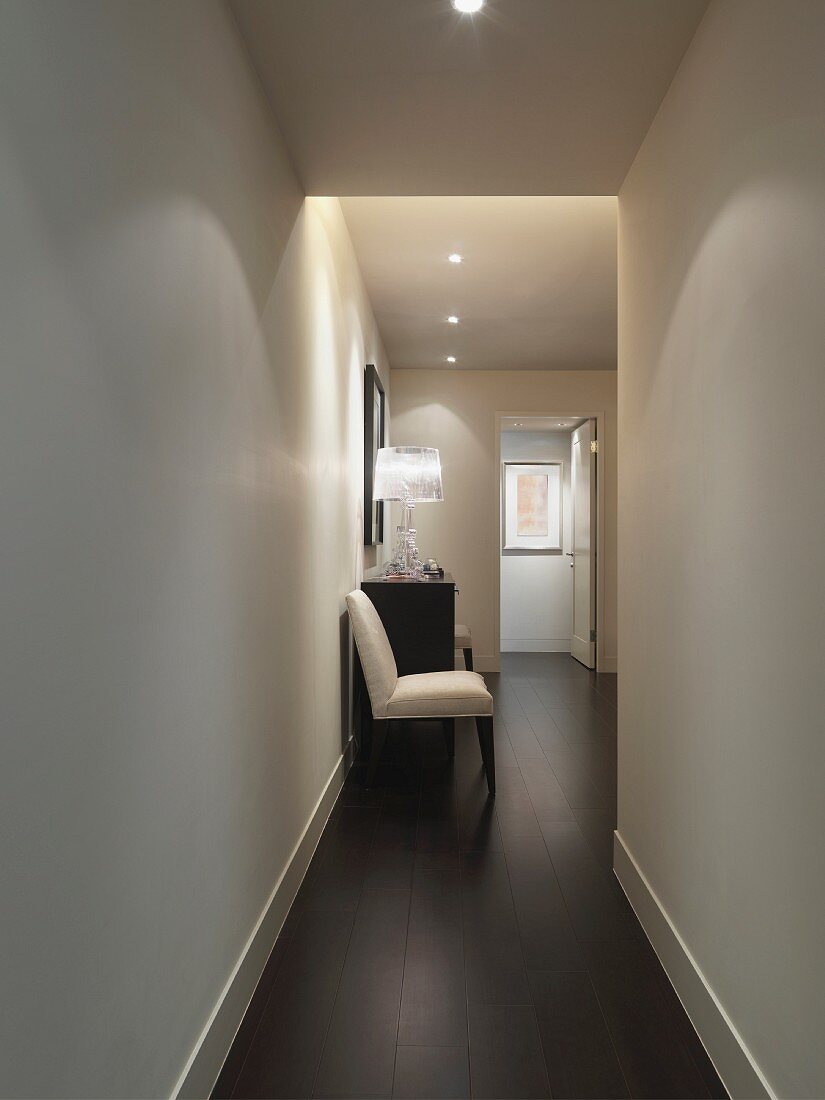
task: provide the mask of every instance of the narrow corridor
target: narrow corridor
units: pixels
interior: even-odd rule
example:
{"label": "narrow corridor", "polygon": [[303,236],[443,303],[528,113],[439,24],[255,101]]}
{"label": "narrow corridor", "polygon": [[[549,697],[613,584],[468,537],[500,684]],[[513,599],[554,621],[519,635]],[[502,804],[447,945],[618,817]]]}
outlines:
{"label": "narrow corridor", "polygon": [[496,699],[497,798],[488,800],[472,723],[458,721],[455,767],[447,766],[439,724],[411,725],[391,744],[375,790],[364,790],[361,764],[351,771],[214,1092],[216,1097],[718,1097],[726,1094],[611,871],[616,808],[616,676],[596,676],[563,654],[504,654],[502,674],[484,677]]}

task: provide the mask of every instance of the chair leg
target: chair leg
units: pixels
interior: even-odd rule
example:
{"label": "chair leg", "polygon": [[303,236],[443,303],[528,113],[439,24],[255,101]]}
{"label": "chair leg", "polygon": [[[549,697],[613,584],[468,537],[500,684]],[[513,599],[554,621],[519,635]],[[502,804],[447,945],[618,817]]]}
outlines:
{"label": "chair leg", "polygon": [[372,727],[372,742],[371,755],[366,784],[368,788],[372,787],[375,775],[386,740],[388,731],[389,720],[385,719],[377,719],[373,718]]}
{"label": "chair leg", "polygon": [[442,721],[443,731],[448,757],[452,761],[455,756],[455,718],[444,718]]}
{"label": "chair leg", "polygon": [[495,795],[496,787],[494,745],[494,735],[493,718],[489,716],[479,716],[475,718],[479,743],[490,795]]}
{"label": "chair leg", "polygon": [[473,664],[472,647],[468,648],[464,648],[463,651],[465,666],[468,671],[473,671]]}

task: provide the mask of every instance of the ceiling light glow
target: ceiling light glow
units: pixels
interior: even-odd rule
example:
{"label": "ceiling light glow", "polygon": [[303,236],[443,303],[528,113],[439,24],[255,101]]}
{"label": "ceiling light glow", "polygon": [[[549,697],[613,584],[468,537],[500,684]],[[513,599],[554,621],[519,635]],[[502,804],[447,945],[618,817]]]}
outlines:
{"label": "ceiling light glow", "polygon": [[447,318],[448,323],[453,324],[459,324],[459,318],[455,315],[449,315]]}
{"label": "ceiling light glow", "polygon": [[452,0],[454,8],[461,13],[466,14],[471,14],[479,11],[483,7],[484,0]]}
{"label": "ceiling light glow", "polygon": [[456,264],[460,264],[464,258],[460,254],[456,253],[451,253],[448,257],[449,262]]}
{"label": "ceiling light glow", "polygon": [[447,362],[452,364],[456,362],[456,357],[454,356],[447,356]]}

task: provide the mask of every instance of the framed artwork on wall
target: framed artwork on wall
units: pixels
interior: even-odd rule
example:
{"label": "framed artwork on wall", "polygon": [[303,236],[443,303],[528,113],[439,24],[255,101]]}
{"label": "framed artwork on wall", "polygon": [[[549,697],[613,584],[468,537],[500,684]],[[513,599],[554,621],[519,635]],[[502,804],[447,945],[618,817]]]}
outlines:
{"label": "framed artwork on wall", "polygon": [[370,546],[383,542],[383,501],[373,501],[373,492],[375,469],[378,449],[385,446],[385,393],[375,365],[367,364],[365,371],[364,400],[364,544]]}
{"label": "framed artwork on wall", "polygon": [[562,552],[562,462],[542,462],[528,463],[504,462],[502,475],[503,519],[503,550]]}

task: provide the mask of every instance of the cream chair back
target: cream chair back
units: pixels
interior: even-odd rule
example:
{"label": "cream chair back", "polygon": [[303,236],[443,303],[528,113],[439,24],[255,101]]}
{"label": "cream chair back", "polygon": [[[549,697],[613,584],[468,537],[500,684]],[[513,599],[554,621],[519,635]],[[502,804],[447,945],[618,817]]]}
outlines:
{"label": "cream chair back", "polygon": [[372,602],[364,592],[356,590],[347,595],[346,599],[348,612],[370,699],[374,718],[386,718],[388,700],[394,691],[398,680],[397,665],[384,626]]}

